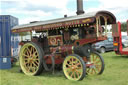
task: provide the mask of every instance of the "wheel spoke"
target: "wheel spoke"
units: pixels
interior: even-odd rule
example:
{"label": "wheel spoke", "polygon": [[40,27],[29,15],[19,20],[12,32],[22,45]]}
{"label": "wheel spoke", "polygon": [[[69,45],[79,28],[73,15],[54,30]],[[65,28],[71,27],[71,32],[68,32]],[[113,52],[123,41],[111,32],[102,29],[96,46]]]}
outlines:
{"label": "wheel spoke", "polygon": [[39,62],[35,61],[33,62],[36,63],[38,66],[39,64]]}
{"label": "wheel spoke", "polygon": [[73,73],[72,71],[71,76],[73,79],[74,72]]}
{"label": "wheel spoke", "polygon": [[77,78],[79,78],[79,76],[80,76],[78,72],[76,72]]}
{"label": "wheel spoke", "polygon": [[73,66],[73,58],[71,58],[71,63]]}
{"label": "wheel spoke", "polygon": [[32,68],[32,63],[30,63],[30,68]]}
{"label": "wheel spoke", "polygon": [[87,71],[85,72],[89,73],[90,69],[91,68],[87,68]]}
{"label": "wheel spoke", "polygon": [[101,69],[97,66],[96,65],[96,69],[100,72]]}
{"label": "wheel spoke", "polygon": [[26,69],[29,73],[31,69],[30,70],[30,65],[26,67],[28,68]]}
{"label": "wheel spoke", "polygon": [[82,67],[77,67],[77,71],[79,69],[82,69]]}
{"label": "wheel spoke", "polygon": [[93,54],[92,56],[93,60],[94,63],[94,58],[95,58]]}
{"label": "wheel spoke", "polygon": [[25,67],[26,71],[29,72],[30,72],[30,68],[29,67]]}
{"label": "wheel spoke", "polygon": [[24,66],[27,67],[27,65],[30,63],[28,62],[24,62]]}
{"label": "wheel spoke", "polygon": [[30,55],[30,54],[28,50],[26,52],[29,57]]}
{"label": "wheel spoke", "polygon": [[66,65],[69,67],[73,66],[67,63]]}
{"label": "wheel spoke", "polygon": [[96,61],[98,57],[96,56],[94,60],[92,61],[95,62]]}
{"label": "wheel spoke", "polygon": [[98,64],[96,63],[101,63],[101,60],[99,60],[94,63]]}
{"label": "wheel spoke", "polygon": [[69,70],[66,70],[66,72],[69,76],[72,71],[70,70]]}
{"label": "wheel spoke", "polygon": [[28,57],[29,56],[23,53],[22,56]]}
{"label": "wheel spoke", "polygon": [[29,48],[27,47],[26,49],[29,56],[31,56],[31,53]]}
{"label": "wheel spoke", "polygon": [[39,59],[35,58],[37,59],[32,59],[35,61],[39,61]]}
{"label": "wheel spoke", "polygon": [[30,69],[29,68],[30,72],[36,72],[34,71],[33,70],[34,66],[32,66],[33,64],[31,62],[29,67]]}
{"label": "wheel spoke", "polygon": [[93,68],[92,68],[94,72],[94,74],[96,74],[96,70]]}
{"label": "wheel spoke", "polygon": [[35,72],[38,66],[34,63],[32,63],[33,65],[32,69],[33,71],[34,72]]}
{"label": "wheel spoke", "polygon": [[38,56],[31,56],[34,58],[38,58]]}
{"label": "wheel spoke", "polygon": [[96,72],[94,68],[91,68],[91,74],[96,74]]}
{"label": "wheel spoke", "polygon": [[39,56],[35,54],[39,54],[35,51],[32,56],[34,57],[38,57]]}
{"label": "wheel spoke", "polygon": [[32,50],[34,54],[35,48],[32,49]]}
{"label": "wheel spoke", "polygon": [[79,63],[76,64],[76,66],[81,65],[80,61]]}
{"label": "wheel spoke", "polygon": [[92,67],[90,70],[90,74],[94,74],[93,73]]}
{"label": "wheel spoke", "polygon": [[32,72],[35,72],[35,68],[33,68],[35,67],[31,68]]}
{"label": "wheel spoke", "polygon": [[33,51],[33,49],[32,45],[30,49],[31,55]]}
{"label": "wheel spoke", "polygon": [[76,68],[76,72],[80,74],[81,76],[82,73],[78,70]]}
{"label": "wheel spoke", "polygon": [[74,79],[76,79],[76,74],[75,73],[77,72],[74,72]]}
{"label": "wheel spoke", "polygon": [[33,61],[32,63],[33,65],[37,67],[39,66],[37,65],[36,65]]}
{"label": "wheel spoke", "polygon": [[101,68],[103,66],[101,65],[96,64],[94,65]]}

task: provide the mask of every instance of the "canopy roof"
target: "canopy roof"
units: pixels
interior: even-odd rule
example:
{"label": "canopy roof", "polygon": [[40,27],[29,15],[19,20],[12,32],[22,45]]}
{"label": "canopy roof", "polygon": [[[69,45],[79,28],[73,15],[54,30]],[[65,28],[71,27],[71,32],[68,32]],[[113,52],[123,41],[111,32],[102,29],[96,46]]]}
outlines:
{"label": "canopy roof", "polygon": [[40,21],[33,23],[25,24],[16,26],[12,28],[12,32],[24,32],[34,30],[47,30],[57,28],[61,28],[75,25],[79,25],[83,24],[92,23],[94,22],[97,16],[103,15],[108,17],[109,18],[108,20],[108,24],[114,24],[116,23],[116,19],[114,15],[110,12],[106,11],[98,11],[96,12],[87,13],[80,15],[73,16],[62,18],[56,19],[44,21]]}

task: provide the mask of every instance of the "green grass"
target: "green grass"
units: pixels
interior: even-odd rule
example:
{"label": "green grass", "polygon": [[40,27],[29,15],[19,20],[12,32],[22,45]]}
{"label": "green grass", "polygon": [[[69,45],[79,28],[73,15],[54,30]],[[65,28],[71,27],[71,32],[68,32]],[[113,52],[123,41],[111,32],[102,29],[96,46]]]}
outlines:
{"label": "green grass", "polygon": [[0,77],[1,77],[0,81],[0,85],[128,85],[128,56],[121,56],[117,55],[113,52],[108,52],[101,55],[104,57],[105,65],[105,69],[102,75],[92,76],[87,76],[81,81],[73,81],[69,80],[64,77],[63,72],[55,72],[55,74],[52,74],[52,72],[43,72],[41,75],[37,76],[28,76],[22,73],[20,73],[18,72],[19,68],[19,66],[17,65],[11,69],[9,70],[0,70]]}

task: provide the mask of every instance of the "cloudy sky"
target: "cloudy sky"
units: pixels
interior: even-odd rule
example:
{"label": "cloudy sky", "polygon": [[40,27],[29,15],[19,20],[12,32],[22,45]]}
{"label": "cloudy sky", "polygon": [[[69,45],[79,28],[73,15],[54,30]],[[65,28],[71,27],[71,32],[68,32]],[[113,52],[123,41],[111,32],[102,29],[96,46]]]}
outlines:
{"label": "cloudy sky", "polygon": [[[64,16],[66,13],[69,16],[76,15],[76,0],[0,0],[0,15],[11,15],[16,17],[19,18],[19,22],[20,24],[24,24],[28,23],[32,21],[40,21],[58,18],[60,18]],[[128,0],[83,0],[84,2],[84,9],[86,13],[101,10],[106,10],[112,12],[116,17],[118,21],[122,21],[123,22],[127,20],[128,18]]]}

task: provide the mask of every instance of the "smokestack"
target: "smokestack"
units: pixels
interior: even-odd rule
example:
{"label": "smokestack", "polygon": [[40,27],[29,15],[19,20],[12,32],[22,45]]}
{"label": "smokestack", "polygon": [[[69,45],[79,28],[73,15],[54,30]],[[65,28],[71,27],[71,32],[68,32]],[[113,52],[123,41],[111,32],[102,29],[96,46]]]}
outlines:
{"label": "smokestack", "polygon": [[76,14],[79,15],[84,14],[83,5],[83,0],[77,0],[77,10]]}

